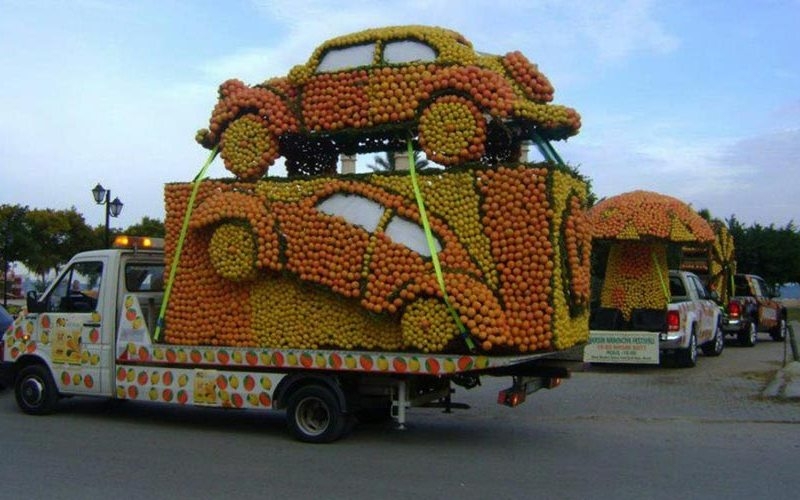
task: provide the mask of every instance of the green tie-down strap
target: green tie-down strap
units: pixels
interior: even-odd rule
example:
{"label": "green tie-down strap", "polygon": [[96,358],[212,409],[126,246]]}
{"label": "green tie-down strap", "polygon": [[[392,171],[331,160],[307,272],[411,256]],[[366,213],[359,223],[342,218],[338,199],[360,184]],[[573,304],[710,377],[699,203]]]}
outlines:
{"label": "green tie-down strap", "polygon": [[444,277],[441,268],[434,238],[430,226],[416,174],[416,168],[412,145],[410,139],[407,143],[407,148],[409,160],[409,171],[415,197],[420,213],[420,217],[430,252],[436,278],[443,295],[443,299],[446,306],[457,326],[461,335],[470,351],[475,351],[475,345],[468,333],[456,310],[452,305],[445,287]]}
{"label": "green tie-down strap", "polygon": [[669,303],[671,298],[667,284],[665,280],[655,252],[651,252],[651,254],[659,279],[661,285],[662,291],[666,299],[666,302]]}
{"label": "green tie-down strap", "polygon": [[153,337],[154,341],[160,340],[162,327],[164,326],[164,319],[178,265],[188,230],[191,215],[196,197],[201,183],[205,178],[206,173],[210,165],[217,155],[218,147],[215,147],[210,153],[205,163],[193,181],[193,188],[186,209],[174,256],[173,257],[158,318],[155,330]]}

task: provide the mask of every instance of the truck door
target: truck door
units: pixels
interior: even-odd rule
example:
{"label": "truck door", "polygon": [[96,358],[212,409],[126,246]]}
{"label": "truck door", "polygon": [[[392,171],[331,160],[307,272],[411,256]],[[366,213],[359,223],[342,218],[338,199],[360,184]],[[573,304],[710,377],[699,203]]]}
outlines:
{"label": "truck door", "polygon": [[60,277],[57,283],[51,287],[44,299],[46,311],[40,314],[36,322],[40,343],[49,345],[54,378],[61,392],[72,393],[99,394],[101,390],[102,366],[108,362],[103,351],[103,321],[113,322],[113,318],[103,318],[101,314],[105,300],[104,294],[104,271],[107,267],[107,257],[96,257],[89,260],[74,262]]}
{"label": "truck door", "polygon": [[751,283],[758,305],[758,321],[759,319],[758,331],[768,331],[776,327],[779,321],[779,313],[780,307],[776,302],[771,299],[771,289],[763,279],[755,276],[751,278]]}
{"label": "truck door", "polygon": [[697,305],[697,311],[699,335],[698,342],[705,342],[713,338],[716,329],[715,318],[715,311],[716,305],[711,301],[707,299],[708,295],[704,287],[698,278],[692,275],[687,276],[694,295],[693,299]]}

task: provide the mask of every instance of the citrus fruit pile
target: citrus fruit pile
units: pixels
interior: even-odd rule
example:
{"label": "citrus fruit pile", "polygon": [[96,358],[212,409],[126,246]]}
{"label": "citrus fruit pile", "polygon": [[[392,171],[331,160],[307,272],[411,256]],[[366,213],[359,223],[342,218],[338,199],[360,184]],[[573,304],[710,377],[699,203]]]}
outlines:
{"label": "citrus fruit pile", "polygon": [[[393,229],[394,225],[413,229],[409,234],[422,232],[420,214],[409,176],[376,174],[347,177],[263,180],[253,183],[217,180],[201,181],[167,311],[165,337],[168,343],[180,344],[419,351],[424,352],[462,352],[465,348],[459,322],[483,352],[512,353],[568,348],[588,337],[587,295],[589,242],[585,222],[586,184],[576,173],[549,165],[519,163],[496,168],[420,173],[420,182],[449,300],[445,299],[431,261],[430,248]],[[171,264],[192,187],[189,183],[166,185],[167,263]],[[376,207],[375,227],[366,228],[344,216],[322,210],[331,198],[359,199]]]}

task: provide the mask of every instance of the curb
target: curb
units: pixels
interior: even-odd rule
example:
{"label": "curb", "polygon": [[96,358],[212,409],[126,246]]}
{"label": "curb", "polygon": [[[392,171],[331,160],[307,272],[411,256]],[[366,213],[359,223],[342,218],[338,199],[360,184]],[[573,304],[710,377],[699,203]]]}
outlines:
{"label": "curb", "polygon": [[[762,397],[775,398],[789,400],[800,400],[800,361],[795,360],[788,363],[782,368],[776,372],[774,377],[762,392]],[[798,322],[793,321],[790,327],[789,334],[790,338],[786,341],[795,342],[795,331],[800,330]]]}
{"label": "curb", "polygon": [[800,362],[792,362],[776,372],[775,376],[762,392],[763,397],[786,399],[800,399]]}

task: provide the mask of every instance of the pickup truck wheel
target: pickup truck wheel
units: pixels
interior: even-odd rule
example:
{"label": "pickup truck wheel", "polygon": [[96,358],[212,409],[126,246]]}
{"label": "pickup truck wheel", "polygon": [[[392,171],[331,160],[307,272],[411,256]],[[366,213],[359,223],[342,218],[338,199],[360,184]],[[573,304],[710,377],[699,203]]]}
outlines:
{"label": "pickup truck wheel", "polygon": [[321,385],[308,385],[298,389],[288,400],[287,411],[287,424],[292,435],[300,441],[311,443],[326,443],[334,441],[342,437],[349,427],[349,416],[343,413],[335,394],[329,389]]}
{"label": "pickup truck wheel", "polygon": [[777,326],[774,331],[770,332],[771,337],[775,341],[783,342],[785,340],[788,333],[788,326],[787,322],[785,318],[781,318]]}
{"label": "pickup truck wheel", "polygon": [[748,323],[748,330],[745,332],[739,334],[738,337],[740,344],[746,347],[753,347],[757,342],[757,328],[755,322],[752,321]]}
{"label": "pickup truck wheel", "polygon": [[53,412],[58,401],[59,395],[57,388],[48,369],[44,366],[36,364],[25,367],[21,370],[16,378],[15,385],[15,395],[18,406],[23,412],[33,415],[45,415]]}
{"label": "pickup truck wheel", "polygon": [[713,357],[721,355],[724,348],[724,337],[723,333],[719,324],[717,324],[715,331],[714,338],[710,341],[706,343],[701,346],[702,351],[705,356]]}
{"label": "pickup truck wheel", "polygon": [[677,360],[680,367],[690,368],[696,366],[698,351],[696,332],[693,326],[690,337],[688,347],[677,351]]}

